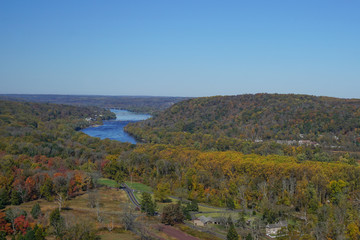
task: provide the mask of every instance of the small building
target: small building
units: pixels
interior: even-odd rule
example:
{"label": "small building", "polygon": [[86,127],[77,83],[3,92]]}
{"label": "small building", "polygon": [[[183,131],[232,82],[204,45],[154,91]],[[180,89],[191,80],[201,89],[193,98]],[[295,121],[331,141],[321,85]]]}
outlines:
{"label": "small building", "polygon": [[271,238],[276,238],[280,232],[281,229],[283,228],[287,228],[288,225],[286,221],[280,221],[280,222],[273,224],[267,224],[266,227],[266,235],[270,237]]}
{"label": "small building", "polygon": [[198,218],[194,219],[193,222],[194,226],[197,226],[204,227],[204,223]]}
{"label": "small building", "polygon": [[220,225],[221,223],[221,218],[213,218],[213,222],[212,223],[216,225]]}
{"label": "small building", "polygon": [[203,227],[208,224],[216,222],[217,221],[213,221],[215,220],[211,217],[200,216],[200,217],[193,220],[194,226],[198,226]]}

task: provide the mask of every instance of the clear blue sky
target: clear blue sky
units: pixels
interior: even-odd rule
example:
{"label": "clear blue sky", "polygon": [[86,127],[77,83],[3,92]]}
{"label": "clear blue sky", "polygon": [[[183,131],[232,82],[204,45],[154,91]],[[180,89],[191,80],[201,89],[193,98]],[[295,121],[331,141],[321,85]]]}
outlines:
{"label": "clear blue sky", "polygon": [[232,1],[192,0],[186,1],[126,0],[26,1],[0,1],[0,93],[83,94],[177,96],[207,96],[265,92],[274,93],[300,93],[352,98],[360,98],[360,0],[270,0]]}

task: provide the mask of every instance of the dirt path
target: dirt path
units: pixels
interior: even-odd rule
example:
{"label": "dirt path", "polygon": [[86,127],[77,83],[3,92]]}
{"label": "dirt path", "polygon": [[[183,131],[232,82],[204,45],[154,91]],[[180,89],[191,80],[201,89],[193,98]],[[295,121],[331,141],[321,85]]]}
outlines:
{"label": "dirt path", "polygon": [[187,234],[175,228],[168,225],[166,225],[162,224],[157,227],[163,232],[171,237],[181,240],[199,240],[199,238],[194,237]]}

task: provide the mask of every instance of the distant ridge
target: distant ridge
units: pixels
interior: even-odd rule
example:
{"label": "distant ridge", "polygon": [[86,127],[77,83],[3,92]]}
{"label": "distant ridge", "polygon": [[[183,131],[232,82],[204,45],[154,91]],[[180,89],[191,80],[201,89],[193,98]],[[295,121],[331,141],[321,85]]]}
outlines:
{"label": "distant ridge", "polygon": [[313,145],[335,150],[343,149],[350,150],[358,150],[360,137],[360,99],[344,99],[329,97],[319,97],[307,95],[287,94],[246,94],[244,95],[205,97],[186,100],[178,103],[153,118],[146,121],[130,125],[125,129],[133,135],[148,142],[170,143],[183,142],[188,146],[196,146],[205,149],[236,149],[235,144],[241,144],[237,140],[254,142],[258,143],[268,141],[298,145]]}
{"label": "distant ridge", "polygon": [[52,103],[72,105],[81,106],[94,106],[106,108],[114,108],[125,109],[133,111],[154,114],[165,109],[178,102],[190,98],[180,97],[165,97],[143,96],[117,96],[95,95],[67,95],[45,94],[0,94],[0,99],[18,101],[36,102],[43,103]]}

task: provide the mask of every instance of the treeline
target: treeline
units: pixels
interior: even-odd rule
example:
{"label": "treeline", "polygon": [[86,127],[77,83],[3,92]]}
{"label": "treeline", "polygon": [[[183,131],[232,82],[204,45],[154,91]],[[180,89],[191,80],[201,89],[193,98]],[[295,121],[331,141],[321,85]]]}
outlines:
{"label": "treeline", "polygon": [[[164,195],[175,195],[186,199],[190,199],[218,206],[241,209],[245,212],[251,211],[262,216],[260,224],[275,223],[281,220],[292,220],[288,230],[300,240],[299,233],[304,237],[300,239],[340,239],[346,236],[350,239],[357,239],[360,235],[359,229],[360,217],[359,205],[360,193],[360,167],[342,163],[329,163],[309,161],[299,162],[296,158],[276,155],[262,156],[253,154],[247,155],[241,153],[228,151],[224,152],[205,152],[167,145],[142,145],[129,152],[124,152],[119,156],[108,161],[103,169],[104,174],[111,176],[122,175],[126,178],[131,176],[152,186],[155,190],[155,198]],[[358,231],[352,237],[348,237],[351,231]]]}
{"label": "treeline", "polygon": [[95,107],[79,107],[64,105],[14,102],[0,100],[0,209],[10,204],[17,205],[27,201],[42,198],[53,200],[60,194],[64,195],[64,199],[74,196],[92,186],[92,176],[88,173],[100,168],[101,163],[109,153],[114,154],[119,154],[124,150],[129,150],[134,147],[130,144],[107,140],[102,141],[97,138],[92,138],[77,130],[87,127],[93,124],[101,124],[103,120],[114,118],[114,114],[109,111]]}
{"label": "treeline", "polygon": [[0,95],[0,99],[10,100],[15,101],[24,101],[31,102],[48,103],[63,104],[81,106],[95,106],[103,108],[111,108],[124,109],[136,112],[148,113],[153,115],[168,108],[174,104],[182,100],[189,99],[184,97],[162,97],[140,96],[108,96],[86,95],[43,95],[21,94],[3,94],[5,95]]}
{"label": "treeline", "polygon": [[359,151],[360,135],[360,100],[352,100],[302,95],[258,94],[255,95],[221,96],[190,99],[176,104],[155,117],[145,121],[128,125],[125,129],[137,138],[150,143],[175,144],[203,150],[233,150],[248,153],[286,154],[286,147],[280,145],[302,146],[303,148],[328,150],[328,152],[347,151]]}
{"label": "treeline", "polygon": [[126,177],[131,175],[135,178],[145,182],[156,189],[158,184],[169,184],[169,189],[175,196],[182,192],[184,197],[210,203],[217,206],[226,206],[226,199],[231,196],[235,201],[238,207],[252,208],[257,206],[259,201],[266,196],[270,201],[279,202],[283,197],[284,192],[287,192],[288,203],[302,209],[302,203],[298,202],[303,198],[297,196],[303,193],[301,188],[310,185],[315,188],[318,199],[318,204],[325,204],[331,200],[332,194],[328,185],[333,181],[341,180],[345,182],[348,193],[360,191],[358,180],[360,173],[360,167],[342,163],[328,163],[308,161],[300,162],[295,158],[291,157],[274,155],[262,156],[254,154],[244,154],[230,151],[222,152],[204,152],[180,147],[164,145],[148,145],[144,144],[130,151],[125,151],[117,157],[108,158],[103,171],[111,176],[115,173],[123,173]]}

